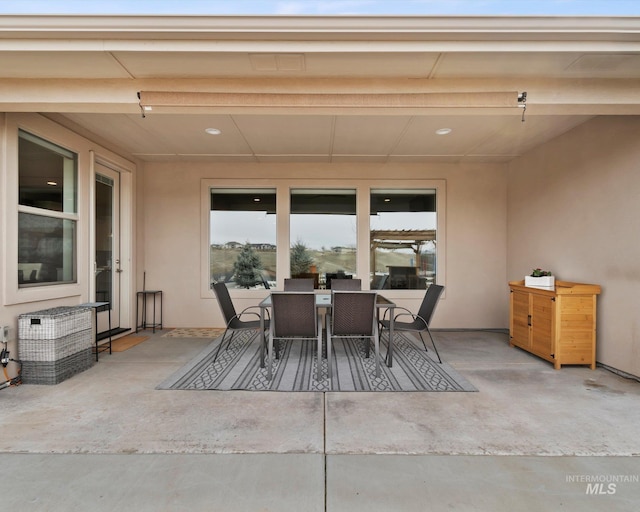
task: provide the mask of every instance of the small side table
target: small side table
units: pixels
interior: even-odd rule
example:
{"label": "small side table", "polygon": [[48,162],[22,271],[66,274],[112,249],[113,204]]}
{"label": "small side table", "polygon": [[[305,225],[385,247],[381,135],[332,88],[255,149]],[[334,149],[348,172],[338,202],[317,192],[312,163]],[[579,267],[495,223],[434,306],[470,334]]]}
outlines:
{"label": "small side table", "polygon": [[[88,303],[80,304],[79,307],[90,308],[94,309],[95,333],[94,331],[96,363],[99,358],[99,353],[104,351],[109,350],[109,354],[112,354],[112,340],[111,311],[110,302],[90,302]],[[97,314],[103,311],[108,311],[108,325],[109,329],[108,334],[108,344],[98,345],[98,325]]]}
{"label": "small side table", "polygon": [[[152,328],[154,333],[156,328],[162,329],[162,290],[146,290],[137,292],[136,309],[136,333],[140,329],[144,330],[148,328]],[[152,315],[152,323],[147,323],[147,305],[148,299],[152,299],[153,304]],[[159,298],[159,321],[156,320],[156,298]],[[140,302],[142,313],[140,321],[138,324]]]}

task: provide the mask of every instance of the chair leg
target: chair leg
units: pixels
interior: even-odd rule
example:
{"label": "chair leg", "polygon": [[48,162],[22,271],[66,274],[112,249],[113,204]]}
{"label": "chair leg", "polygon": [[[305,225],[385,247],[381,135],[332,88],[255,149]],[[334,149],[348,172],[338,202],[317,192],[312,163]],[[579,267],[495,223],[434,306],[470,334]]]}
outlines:
{"label": "chair leg", "polygon": [[[384,331],[384,328],[381,324],[379,331],[379,340],[383,339],[382,338],[382,335]],[[387,345],[387,352],[386,352],[384,360],[386,365],[388,365],[388,351],[389,353],[388,347],[388,343]]]}
{"label": "chair leg", "polygon": [[[277,341],[274,344],[275,356],[276,360],[280,358],[280,349],[279,340],[275,340]],[[266,330],[264,339],[264,343],[265,349],[267,346],[268,330],[267,332]]]}
{"label": "chair leg", "polygon": [[229,338],[226,349],[224,350],[228,350],[230,346],[232,340],[236,332],[232,330],[231,332],[231,336]]}
{"label": "chair leg", "polygon": [[269,335],[268,337],[267,358],[268,362],[267,367],[267,379],[270,380],[272,379],[272,373],[273,351],[273,336]]}
{"label": "chair leg", "polygon": [[225,337],[228,329],[225,329],[219,345],[216,351],[213,361],[215,363],[219,354],[221,348],[224,342]]}
{"label": "chair leg", "polygon": [[370,357],[370,352],[371,340],[370,338],[366,338],[365,353],[365,357],[368,358]]}
{"label": "chair leg", "polygon": [[[436,347],[434,339],[432,335],[428,326],[427,327],[427,331],[431,340],[433,347],[438,359],[439,363],[442,363],[440,356]],[[422,333],[419,333],[420,337],[422,341],[426,351],[427,351],[427,348],[424,340],[422,336]]]}
{"label": "chair leg", "polygon": [[379,336],[375,334],[374,339],[375,354],[376,362],[376,377],[379,378],[380,376],[380,365],[379,344]]}
{"label": "chair leg", "polygon": [[320,332],[317,339],[317,367],[316,380],[320,382],[321,376],[322,354],[323,347],[322,336],[322,332]]}
{"label": "chair leg", "polygon": [[332,341],[331,336],[328,332],[327,335],[327,364],[329,384],[331,387],[332,379]]}

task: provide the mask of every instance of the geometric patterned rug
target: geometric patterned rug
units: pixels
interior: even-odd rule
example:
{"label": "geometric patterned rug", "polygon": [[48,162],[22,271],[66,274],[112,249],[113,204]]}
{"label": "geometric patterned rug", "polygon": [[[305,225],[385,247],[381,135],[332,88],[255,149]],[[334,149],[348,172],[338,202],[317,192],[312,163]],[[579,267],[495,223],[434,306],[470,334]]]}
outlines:
{"label": "geometric patterned rug", "polygon": [[[260,368],[260,344],[258,334],[252,331],[236,332],[228,351],[222,348],[215,363],[212,361],[221,338],[216,339],[188,363],[158,385],[155,389],[188,390],[231,390],[296,391],[326,392],[333,391],[478,391],[468,381],[447,363],[439,363],[432,359],[419,340],[403,333],[394,333],[394,363],[391,369],[381,360],[380,369],[380,377],[375,377],[375,355],[373,349],[369,358],[365,357],[365,341],[348,339],[335,341],[332,353],[334,361],[333,383],[331,387],[328,379],[326,358],[321,360],[321,380],[316,379],[317,356],[315,342],[297,340],[288,342],[280,349],[280,358],[275,361],[272,381],[267,380],[266,368]],[[381,340],[381,359],[386,353],[386,331]]]}

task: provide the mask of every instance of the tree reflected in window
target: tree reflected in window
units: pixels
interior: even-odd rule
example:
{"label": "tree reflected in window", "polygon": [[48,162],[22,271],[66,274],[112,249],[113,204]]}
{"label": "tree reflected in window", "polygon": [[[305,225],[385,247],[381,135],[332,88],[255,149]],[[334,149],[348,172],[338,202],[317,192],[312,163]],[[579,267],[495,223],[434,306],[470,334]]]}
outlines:
{"label": "tree reflected in window", "polygon": [[225,282],[229,288],[258,289],[273,288],[276,284],[276,189],[248,189],[211,189],[210,232],[209,240],[210,246],[210,286],[217,282]]}
{"label": "tree reflected in window", "polygon": [[290,237],[291,277],[314,277],[319,288],[330,288],[331,279],[353,277],[356,272],[356,192],[352,189],[291,189]]}

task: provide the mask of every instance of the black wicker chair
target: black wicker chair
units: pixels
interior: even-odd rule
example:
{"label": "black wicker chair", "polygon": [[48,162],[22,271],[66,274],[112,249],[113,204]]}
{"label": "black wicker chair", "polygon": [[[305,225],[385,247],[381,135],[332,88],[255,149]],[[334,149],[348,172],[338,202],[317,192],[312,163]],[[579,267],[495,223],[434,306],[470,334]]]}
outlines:
{"label": "black wicker chair", "polygon": [[[431,340],[435,352],[439,362],[442,363],[429,327],[434,312],[439,299],[444,289],[444,286],[432,284],[428,287],[421,305],[417,314],[414,314],[406,308],[396,307],[394,311],[405,311],[395,315],[394,320],[394,331],[408,331],[418,333],[426,351],[428,351],[422,332],[427,332]],[[389,320],[384,317],[381,323],[381,333],[384,328],[389,329]],[[404,322],[397,319],[409,316],[411,321]]]}
{"label": "black wicker chair", "polygon": [[361,290],[361,279],[334,279],[331,283],[331,290],[352,291],[357,291]]}
{"label": "black wicker chair", "polygon": [[295,292],[304,291],[314,291],[314,278],[285,278],[284,283],[284,291],[297,291]]}
{"label": "black wicker chair", "polygon": [[[237,314],[226,285],[224,282],[218,282],[213,285],[214,290],[226,324],[224,333],[214,357],[213,361],[215,363],[228,331],[230,333],[225,350],[228,349],[236,332],[241,331],[253,330],[260,331],[260,314],[256,311],[248,311],[254,309],[260,310],[258,306],[251,306],[244,309],[241,313]],[[243,315],[255,315],[258,320],[240,320]],[[266,318],[264,326],[265,330],[269,330],[270,321]]]}
{"label": "black wicker chair", "polygon": [[267,379],[272,380],[273,354],[273,344],[290,340],[314,340],[317,344],[317,378],[320,379],[320,375],[322,352],[322,332],[321,319],[317,312],[314,292],[285,292],[271,292],[271,319],[268,339],[267,360]]}
{"label": "black wicker chair", "polygon": [[343,291],[332,289],[332,307],[327,319],[327,347],[328,373],[330,381],[332,377],[332,359],[331,354],[333,338],[367,338],[367,357],[369,354],[369,347],[372,340],[374,344],[376,361],[376,377],[380,376],[379,345],[378,325],[376,313],[376,291]]}

